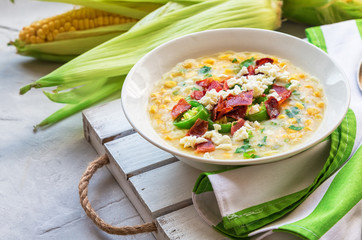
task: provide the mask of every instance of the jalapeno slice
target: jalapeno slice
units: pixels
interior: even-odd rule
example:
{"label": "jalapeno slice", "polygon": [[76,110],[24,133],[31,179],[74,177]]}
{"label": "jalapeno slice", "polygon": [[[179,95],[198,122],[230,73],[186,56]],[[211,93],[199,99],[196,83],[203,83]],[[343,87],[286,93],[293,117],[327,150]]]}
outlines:
{"label": "jalapeno slice", "polygon": [[199,118],[206,121],[209,119],[210,115],[209,111],[201,104],[199,104],[199,105],[190,109],[183,114],[181,118],[175,120],[173,123],[176,127],[183,129],[188,129],[192,127],[196,121]]}
{"label": "jalapeno slice", "polygon": [[269,116],[268,116],[266,108],[264,103],[263,102],[260,108],[260,111],[256,113],[252,114],[246,114],[245,118],[250,121],[260,121],[258,122],[263,121],[269,119]]}

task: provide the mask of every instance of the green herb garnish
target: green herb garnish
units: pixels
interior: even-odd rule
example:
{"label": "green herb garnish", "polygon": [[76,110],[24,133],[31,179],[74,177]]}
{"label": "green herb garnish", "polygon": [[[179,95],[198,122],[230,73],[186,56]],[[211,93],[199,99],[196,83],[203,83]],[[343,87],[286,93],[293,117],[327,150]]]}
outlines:
{"label": "green herb garnish", "polygon": [[243,66],[247,67],[251,65],[254,65],[254,59],[255,61],[254,57],[251,58],[246,60],[240,63],[240,67],[244,67]]}
{"label": "green herb garnish", "polygon": [[206,74],[210,72],[211,68],[212,67],[204,66],[200,68],[199,73],[204,74]]}
{"label": "green herb garnish", "polygon": [[235,57],[232,61],[232,63],[234,63],[238,61]]}
{"label": "green herb garnish", "polygon": [[298,131],[303,129],[305,127],[292,125],[287,128]]}
{"label": "green herb garnish", "polygon": [[260,147],[267,145],[266,144],[266,142],[267,136],[264,136],[261,143],[257,145]]}

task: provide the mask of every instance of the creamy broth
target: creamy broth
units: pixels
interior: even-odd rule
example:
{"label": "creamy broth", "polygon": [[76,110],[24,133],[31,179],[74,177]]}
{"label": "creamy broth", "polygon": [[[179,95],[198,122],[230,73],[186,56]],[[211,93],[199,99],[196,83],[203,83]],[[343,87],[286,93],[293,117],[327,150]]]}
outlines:
{"label": "creamy broth", "polygon": [[[319,80],[300,69],[287,60],[272,56],[254,52],[233,52],[229,51],[195,59],[188,59],[177,64],[172,70],[165,74],[155,86],[150,96],[148,108],[152,125],[161,136],[172,145],[186,152],[212,159],[235,159],[256,158],[273,155],[287,151],[306,141],[316,130],[323,119],[326,102],[323,89]],[[195,125],[192,121],[196,115],[200,117],[200,122],[203,127],[193,127],[193,131],[188,129]],[[208,125],[205,133],[205,121]]]}

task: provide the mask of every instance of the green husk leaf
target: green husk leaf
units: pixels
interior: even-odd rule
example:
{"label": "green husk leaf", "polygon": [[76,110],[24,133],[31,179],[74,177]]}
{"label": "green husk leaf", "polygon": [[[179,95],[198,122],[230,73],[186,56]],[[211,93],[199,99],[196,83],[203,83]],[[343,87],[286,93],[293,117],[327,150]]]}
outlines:
{"label": "green husk leaf", "polygon": [[309,0],[305,1],[295,0],[283,0],[283,16],[290,20],[314,26],[334,23],[351,19],[355,19],[362,18],[362,0]]}
{"label": "green husk leaf", "polygon": [[[154,14],[141,23],[136,25],[127,32],[112,39],[96,47],[65,64],[51,73],[31,84],[23,87],[24,92],[32,87],[40,87],[57,86],[55,92],[66,91],[67,87],[78,88],[84,87],[92,81],[99,81],[104,78],[119,78],[124,79],[128,72],[137,61],[148,52],[158,46],[170,40],[187,34],[205,30],[223,28],[245,27],[269,29],[277,29],[280,25],[281,1],[265,0],[252,1],[242,0],[210,0],[190,5],[183,5],[171,6],[163,5],[164,9],[158,9],[159,12]],[[54,123],[55,120],[59,122],[59,115],[63,118],[68,115],[75,113],[74,109],[80,110],[90,106],[89,102],[95,98],[94,93],[85,91],[78,89],[79,94],[73,95],[76,91],[70,91],[66,94],[56,94],[58,95],[47,94],[50,99],[59,102],[75,102],[81,99],[84,92],[84,99],[87,99],[87,105],[83,102],[72,104],[72,107],[68,106],[61,113],[56,112],[56,118],[53,116],[40,124],[42,126]],[[107,92],[101,94],[105,100]],[[108,84],[103,86],[108,87]]]}

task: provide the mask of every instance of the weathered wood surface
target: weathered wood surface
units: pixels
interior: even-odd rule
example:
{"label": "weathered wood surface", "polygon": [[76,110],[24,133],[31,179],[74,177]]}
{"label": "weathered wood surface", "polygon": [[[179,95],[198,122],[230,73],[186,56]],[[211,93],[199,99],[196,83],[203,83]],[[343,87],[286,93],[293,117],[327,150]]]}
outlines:
{"label": "weathered wood surface", "polygon": [[[144,139],[132,129],[123,112],[120,99],[86,110],[83,113],[84,135],[99,154],[107,154],[111,162],[107,166],[141,217],[146,222],[156,221],[158,231],[153,233],[158,240],[168,240],[172,239],[187,240],[200,239],[217,240],[228,239],[205,223],[197,213],[192,204],[191,193],[195,182],[201,171],[191,167],[178,160],[172,155],[156,147]],[[298,240],[299,238],[283,233],[275,233],[262,239],[266,240]]]}

